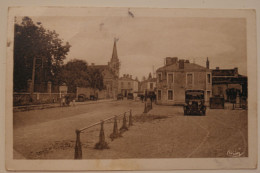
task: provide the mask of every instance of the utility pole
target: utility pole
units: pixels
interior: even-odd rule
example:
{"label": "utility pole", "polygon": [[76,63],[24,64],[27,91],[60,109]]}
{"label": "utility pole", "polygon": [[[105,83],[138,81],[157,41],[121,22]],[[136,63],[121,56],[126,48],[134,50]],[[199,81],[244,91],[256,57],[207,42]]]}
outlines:
{"label": "utility pole", "polygon": [[33,58],[33,63],[32,74],[32,78],[31,89],[30,93],[31,92],[30,94],[32,95],[34,91],[35,75],[35,69],[36,61],[36,57]]}

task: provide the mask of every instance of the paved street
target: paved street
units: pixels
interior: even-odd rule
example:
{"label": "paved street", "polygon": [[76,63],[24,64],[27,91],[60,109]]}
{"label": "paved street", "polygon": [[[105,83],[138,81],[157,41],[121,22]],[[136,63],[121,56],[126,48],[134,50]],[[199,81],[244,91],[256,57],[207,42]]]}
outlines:
{"label": "paved street", "polygon": [[[129,131],[125,132],[121,138],[111,141],[109,137],[113,127],[113,122],[106,123],[104,127],[106,139],[109,145],[110,149],[106,150],[95,150],[94,146],[98,139],[100,126],[97,126],[81,134],[81,140],[83,147],[83,159],[92,159],[99,158],[103,159],[110,158],[175,158],[198,157],[228,157],[247,156],[247,110],[207,110],[207,116],[183,116],[183,107],[163,106],[154,105],[153,109],[146,115],[141,115],[143,111],[143,103],[136,101],[114,101],[85,105],[78,105],[74,107],[65,107],[14,113],[14,146],[15,152],[14,157],[19,159],[23,157],[31,159],[73,159],[74,155],[75,133],[75,129],[84,127],[101,120],[123,112],[132,109],[134,117],[134,126],[130,127]],[[122,119],[118,124],[119,128],[122,123]]]}

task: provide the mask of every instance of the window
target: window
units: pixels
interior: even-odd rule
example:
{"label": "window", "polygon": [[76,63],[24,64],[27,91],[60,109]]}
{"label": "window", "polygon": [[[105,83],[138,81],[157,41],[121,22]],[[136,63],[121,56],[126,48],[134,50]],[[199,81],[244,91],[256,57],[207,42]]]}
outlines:
{"label": "window", "polygon": [[187,76],[187,85],[193,85],[193,74],[192,73],[188,73]]}
{"label": "window", "polygon": [[157,74],[158,78],[158,82],[162,81],[162,73],[159,73]]}
{"label": "window", "polygon": [[168,90],[168,100],[173,100],[173,91],[172,90]]}
{"label": "window", "polygon": [[153,83],[150,83],[150,89],[153,89]]}
{"label": "window", "polygon": [[207,83],[210,84],[211,82],[211,74],[207,74]]}
{"label": "window", "polygon": [[161,90],[158,90],[158,100],[161,100]]}
{"label": "window", "polygon": [[121,87],[123,88],[124,87],[124,83],[122,81],[121,83]]}
{"label": "window", "polygon": [[167,77],[168,83],[173,83],[174,82],[173,79],[173,73],[168,73],[168,79]]}
{"label": "window", "polygon": [[130,88],[131,87],[131,83],[129,81],[128,83],[128,87]]}

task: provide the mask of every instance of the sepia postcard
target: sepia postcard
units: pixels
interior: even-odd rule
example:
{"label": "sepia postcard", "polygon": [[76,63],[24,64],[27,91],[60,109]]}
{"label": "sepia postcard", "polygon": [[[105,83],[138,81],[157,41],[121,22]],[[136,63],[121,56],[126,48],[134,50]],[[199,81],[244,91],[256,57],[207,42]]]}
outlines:
{"label": "sepia postcard", "polygon": [[8,13],[8,30],[6,80],[6,169],[14,171],[31,171],[42,170],[46,171],[109,170],[162,170],[185,169],[255,169],[257,165],[257,128],[256,19],[254,10],[189,9],[178,9],[109,7],[10,7]]}

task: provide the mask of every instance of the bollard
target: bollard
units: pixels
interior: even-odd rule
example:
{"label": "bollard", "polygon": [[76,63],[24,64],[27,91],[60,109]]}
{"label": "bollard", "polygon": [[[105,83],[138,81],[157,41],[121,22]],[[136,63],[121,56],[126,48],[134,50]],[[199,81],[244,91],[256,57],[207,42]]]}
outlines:
{"label": "bollard", "polygon": [[151,108],[149,109],[152,109],[152,98],[151,101]]}
{"label": "bollard", "polygon": [[132,111],[130,109],[129,122],[129,126],[133,126],[132,117]]}
{"label": "bollard", "polygon": [[147,113],[147,106],[145,101],[145,103],[144,106],[145,104],[144,109],[144,113]]}
{"label": "bollard", "polygon": [[120,129],[120,133],[121,133],[128,130],[126,120],[126,113],[124,113],[123,122],[123,124],[121,128]]}
{"label": "bollard", "polygon": [[121,136],[118,131],[117,121],[117,117],[115,115],[114,121],[114,125],[113,132],[110,136],[111,140],[113,141],[115,138],[120,137],[121,137]]}
{"label": "bollard", "polygon": [[95,144],[95,149],[101,149],[99,150],[105,149],[109,149],[108,143],[105,141],[105,137],[103,125],[104,125],[104,121],[101,121],[101,128],[99,138],[99,142]]}
{"label": "bollard", "polygon": [[80,133],[82,132],[77,129],[75,132],[76,132],[76,141],[75,148],[74,159],[82,159],[82,148],[80,140]]}

